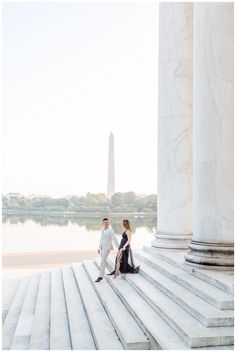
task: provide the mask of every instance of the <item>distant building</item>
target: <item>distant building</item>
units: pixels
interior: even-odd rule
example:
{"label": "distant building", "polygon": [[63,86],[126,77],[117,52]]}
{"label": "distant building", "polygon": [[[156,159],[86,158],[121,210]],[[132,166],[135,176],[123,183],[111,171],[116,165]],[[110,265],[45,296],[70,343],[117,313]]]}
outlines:
{"label": "distant building", "polygon": [[9,199],[7,200],[15,199],[19,199],[24,198],[22,197],[24,196],[19,193],[9,192],[11,193],[7,193],[5,196],[5,198]]}
{"label": "distant building", "polygon": [[108,176],[107,193],[108,197],[111,197],[115,192],[115,177],[114,158],[114,137],[112,132],[111,131],[109,138],[109,143],[108,162]]}

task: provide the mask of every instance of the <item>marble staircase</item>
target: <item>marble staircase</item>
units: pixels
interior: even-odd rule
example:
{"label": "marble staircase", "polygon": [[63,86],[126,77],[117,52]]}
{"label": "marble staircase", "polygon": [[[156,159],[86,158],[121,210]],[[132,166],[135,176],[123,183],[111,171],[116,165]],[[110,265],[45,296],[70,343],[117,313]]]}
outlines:
{"label": "marble staircase", "polygon": [[[144,246],[143,250],[135,250],[135,263],[140,266],[139,274],[124,274],[115,278],[108,276],[98,284],[94,282],[99,273],[100,258],[96,258],[92,261],[85,261],[66,267],[25,277],[15,281],[5,287],[3,298],[3,328],[2,337],[4,350],[42,350],[57,349],[72,350],[92,350],[96,349],[111,350],[127,349],[132,350],[161,349],[172,350],[209,349],[233,349],[233,278],[230,272],[225,273],[213,271],[192,269],[184,266],[183,251],[172,251],[156,249]],[[109,256],[107,270],[110,271],[114,265],[115,256]]]}

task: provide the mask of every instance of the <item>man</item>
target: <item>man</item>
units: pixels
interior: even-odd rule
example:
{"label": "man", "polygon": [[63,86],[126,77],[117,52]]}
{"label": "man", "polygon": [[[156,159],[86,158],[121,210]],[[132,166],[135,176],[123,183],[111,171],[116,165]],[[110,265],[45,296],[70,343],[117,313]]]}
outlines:
{"label": "man", "polygon": [[113,229],[109,227],[110,223],[108,218],[104,218],[103,221],[104,228],[101,234],[100,242],[98,252],[101,256],[100,272],[99,276],[95,281],[95,282],[99,282],[103,279],[107,260],[109,254],[112,248],[112,240],[118,249],[119,247],[119,243],[116,237]]}

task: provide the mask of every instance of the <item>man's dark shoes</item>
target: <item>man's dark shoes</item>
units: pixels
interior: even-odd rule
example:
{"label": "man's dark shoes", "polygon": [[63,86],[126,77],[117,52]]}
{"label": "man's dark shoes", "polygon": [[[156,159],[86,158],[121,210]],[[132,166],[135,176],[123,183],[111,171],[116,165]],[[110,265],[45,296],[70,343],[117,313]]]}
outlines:
{"label": "man's dark shoes", "polygon": [[115,270],[110,273],[106,275],[114,275],[115,274]]}
{"label": "man's dark shoes", "polygon": [[140,266],[137,266],[134,271],[134,273],[138,273],[140,268]]}
{"label": "man's dark shoes", "polygon": [[98,277],[95,281],[96,282],[100,282],[103,278],[102,277]]}

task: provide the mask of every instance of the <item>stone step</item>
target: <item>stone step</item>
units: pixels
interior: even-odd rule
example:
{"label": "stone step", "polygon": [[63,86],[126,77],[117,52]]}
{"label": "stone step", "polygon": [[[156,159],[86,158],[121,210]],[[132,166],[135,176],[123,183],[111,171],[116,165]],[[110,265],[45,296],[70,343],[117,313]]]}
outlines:
{"label": "stone step", "polygon": [[95,346],[91,331],[83,305],[75,278],[72,267],[67,267],[62,269],[63,278],[67,308],[69,320],[69,325],[71,337],[72,349],[75,350],[94,350]]}
{"label": "stone step", "polygon": [[185,341],[190,347],[201,347],[225,345],[231,345],[233,342],[233,327],[213,327],[209,328],[205,327],[191,315],[188,313],[177,304],[140,275],[135,275],[129,274],[124,277],[150,305],[166,321]]}
{"label": "stone step", "polygon": [[109,350],[115,349],[119,350],[123,349],[122,345],[116,333],[106,312],[92,285],[88,276],[81,262],[78,264],[74,264],[73,267],[74,272],[79,289],[81,297],[87,316],[93,335],[94,341],[95,341],[96,349]]}
{"label": "stone step", "polygon": [[168,263],[160,258],[158,258],[155,256],[142,250],[135,250],[135,257],[139,259],[165,275],[175,281],[182,286],[186,288],[202,298],[207,301],[214,306],[220,309],[233,309],[234,306],[233,297],[232,295],[219,289],[196,277],[180,268]]}
{"label": "stone step", "polygon": [[18,322],[16,328],[13,340],[11,346],[11,350],[24,350],[29,349],[30,337],[31,337],[32,325],[34,316],[36,301],[37,300],[38,288],[40,279],[40,275],[33,275],[30,280],[27,290],[23,305]]}
{"label": "stone step", "polygon": [[26,276],[28,277],[23,278],[17,288],[17,290],[12,301],[6,317],[3,325],[2,336],[2,346],[3,350],[5,350],[10,349],[11,345],[14,335],[17,324],[23,304],[28,285],[30,280],[30,276]]}
{"label": "stone step", "polygon": [[6,317],[10,306],[13,299],[15,295],[21,279],[3,279],[2,282],[2,323],[4,323]]}
{"label": "stone step", "polygon": [[151,267],[151,266],[137,259],[136,260],[136,265],[140,265],[140,274],[152,284],[169,297],[205,326],[208,327],[233,326],[234,322],[234,314],[233,310],[220,310],[215,307],[203,299],[187,289],[181,286],[176,282],[165,276],[165,275]]}
{"label": "stone step", "polygon": [[[162,318],[140,295],[123,277],[123,275],[119,275],[115,280],[113,277],[107,276],[106,278],[127,308],[133,316],[150,340],[153,349],[176,350],[188,350],[189,347],[183,340]],[[95,263],[99,268],[100,262],[100,258],[95,258]],[[112,271],[113,264],[107,265]],[[109,259],[107,260],[111,263]]]}
{"label": "stone step", "polygon": [[143,246],[143,250],[160,258],[169,263],[182,268],[187,271],[198,277],[202,280],[222,290],[231,294],[235,293],[234,292],[233,285],[233,270],[221,272],[217,272],[212,270],[200,269],[194,268],[190,265],[186,265],[184,259],[184,253],[186,253],[189,251],[177,250],[169,250],[153,248],[154,247]]}
{"label": "stone step", "polygon": [[234,350],[234,345],[228,345],[226,346],[215,346],[205,347],[199,348],[201,347],[194,349],[193,347],[193,350],[222,350],[220,351],[225,350]]}
{"label": "stone step", "polygon": [[184,254],[188,252],[188,250],[170,249],[157,248],[148,246],[144,246],[143,249],[143,251],[147,252],[154,255],[170,264],[172,264],[178,267],[183,268],[184,258]]}
{"label": "stone step", "polygon": [[37,300],[36,303],[34,317],[32,324],[32,328],[30,341],[29,348],[31,350],[50,350],[50,315],[51,305],[50,301],[51,291],[51,272],[43,272],[41,275],[38,290]]}
{"label": "stone step", "polygon": [[94,287],[99,297],[103,304],[106,311],[109,316],[112,323],[123,345],[124,349],[129,350],[145,350],[150,349],[150,342],[144,334],[142,330],[137,323],[133,317],[119,298],[115,292],[106,280],[102,280],[99,284],[94,282],[94,279],[99,276],[99,271],[97,267],[93,261],[84,261],[83,263],[84,267],[87,272]]}
{"label": "stone step", "polygon": [[71,348],[71,343],[69,326],[67,310],[65,299],[64,289],[62,277],[62,273],[61,269],[51,271],[51,303],[50,326],[50,349],[55,350],[59,349],[70,350]]}
{"label": "stone step", "polygon": [[210,284],[213,285],[218,288],[233,295],[234,293],[234,282],[233,284],[234,271],[230,270],[229,271],[219,272],[211,270],[207,270],[201,269],[199,270],[190,266],[191,265],[184,264],[184,270],[188,271],[189,272],[193,275]]}

